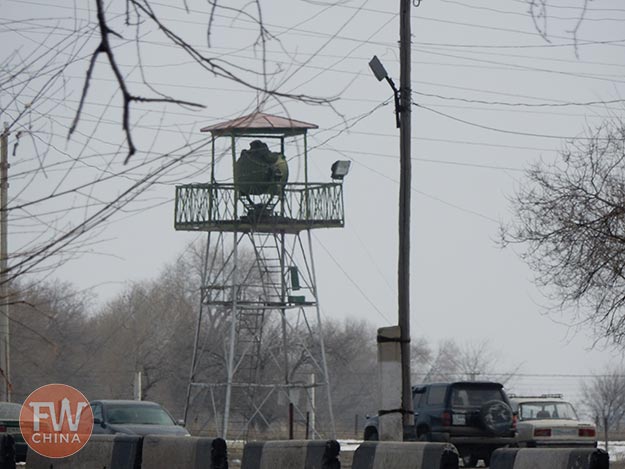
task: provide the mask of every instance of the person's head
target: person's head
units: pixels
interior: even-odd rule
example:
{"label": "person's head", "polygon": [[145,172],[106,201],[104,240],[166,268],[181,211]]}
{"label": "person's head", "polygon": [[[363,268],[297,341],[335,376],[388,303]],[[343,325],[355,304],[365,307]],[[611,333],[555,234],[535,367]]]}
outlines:
{"label": "person's head", "polygon": [[260,140],[255,140],[250,143],[250,149],[254,151],[269,151],[267,144],[266,144]]}

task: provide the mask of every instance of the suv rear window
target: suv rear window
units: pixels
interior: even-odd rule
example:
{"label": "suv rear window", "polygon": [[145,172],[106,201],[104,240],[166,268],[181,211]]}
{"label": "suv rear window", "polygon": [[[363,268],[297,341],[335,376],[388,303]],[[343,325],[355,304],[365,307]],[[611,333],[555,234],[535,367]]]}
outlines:
{"label": "suv rear window", "polygon": [[502,389],[497,387],[469,386],[455,386],[452,388],[451,401],[451,405],[454,407],[480,407],[485,403],[492,400],[504,400]]}
{"label": "suv rear window", "polygon": [[447,386],[445,385],[434,385],[430,387],[427,397],[427,405],[441,405],[444,403]]}

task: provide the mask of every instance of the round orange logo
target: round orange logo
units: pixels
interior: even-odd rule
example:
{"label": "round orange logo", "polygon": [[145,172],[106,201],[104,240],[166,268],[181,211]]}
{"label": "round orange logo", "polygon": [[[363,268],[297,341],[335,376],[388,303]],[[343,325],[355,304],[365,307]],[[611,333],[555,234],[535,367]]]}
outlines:
{"label": "round orange logo", "polygon": [[29,448],[43,456],[51,458],[61,458],[69,456],[79,451],[87,442],[91,436],[93,425],[93,414],[89,403],[83,394],[73,387],[62,384],[48,384],[37,389],[29,395],[22,406],[20,417],[20,426],[21,432]]}

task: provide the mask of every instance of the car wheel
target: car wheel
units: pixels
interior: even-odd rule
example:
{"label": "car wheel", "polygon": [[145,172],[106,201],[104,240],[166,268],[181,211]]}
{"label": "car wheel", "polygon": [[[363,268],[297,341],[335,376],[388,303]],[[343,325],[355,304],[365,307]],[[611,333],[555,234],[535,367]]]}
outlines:
{"label": "car wheel", "polygon": [[513,417],[513,413],[511,408],[505,402],[497,400],[494,400],[484,403],[480,410],[480,419],[483,427],[487,430],[497,435],[502,435],[510,431],[512,427]]}
{"label": "car wheel", "polygon": [[469,454],[462,457],[463,466],[466,468],[471,468],[476,467],[478,462],[478,458],[475,455]]}
{"label": "car wheel", "polygon": [[369,427],[365,429],[364,438],[365,441],[378,441],[379,437],[377,429],[372,427]]}

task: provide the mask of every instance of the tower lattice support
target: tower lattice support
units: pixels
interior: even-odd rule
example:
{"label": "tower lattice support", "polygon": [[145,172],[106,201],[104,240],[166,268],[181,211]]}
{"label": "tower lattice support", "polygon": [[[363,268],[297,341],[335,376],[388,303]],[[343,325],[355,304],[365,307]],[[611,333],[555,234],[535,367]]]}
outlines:
{"label": "tower lattice support", "polygon": [[[220,436],[238,439],[248,437],[250,433],[271,428],[276,421],[285,422],[285,416],[291,415],[299,422],[324,421],[324,435],[333,436],[335,432],[323,331],[318,299],[310,232],[293,234],[253,232],[241,233],[209,233],[207,237],[200,315],[197,325],[186,415],[190,406],[203,401],[208,397],[213,411],[205,415],[199,430],[217,430]],[[322,396],[323,406],[312,402],[313,388],[322,388],[315,393]],[[220,338],[220,343],[207,344],[207,333]],[[309,428],[311,437],[318,435],[321,430]]]}

